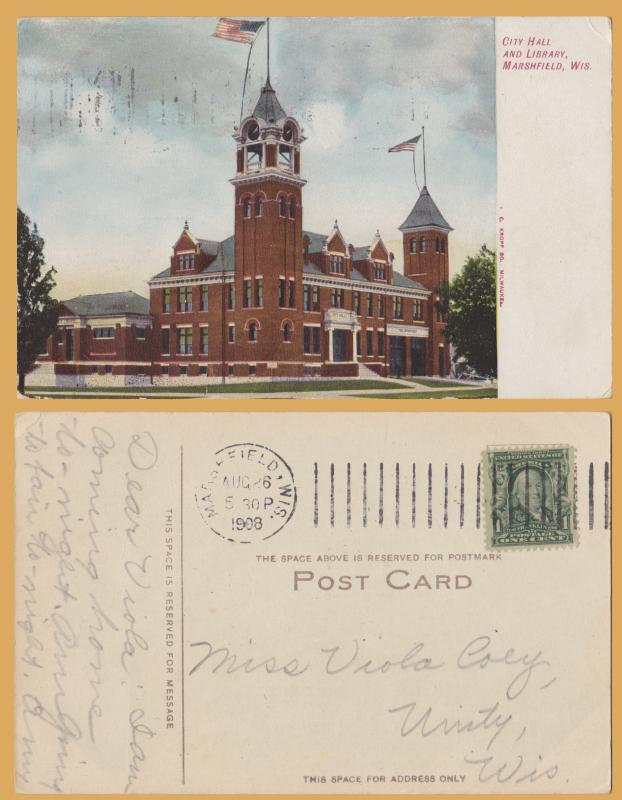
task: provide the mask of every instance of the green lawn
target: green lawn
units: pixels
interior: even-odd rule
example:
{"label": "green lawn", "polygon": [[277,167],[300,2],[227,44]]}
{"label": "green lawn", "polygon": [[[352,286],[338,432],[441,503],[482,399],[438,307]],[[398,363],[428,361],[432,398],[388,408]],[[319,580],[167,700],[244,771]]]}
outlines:
{"label": "green lawn", "polygon": [[465,388],[474,384],[465,384],[464,382],[448,380],[413,377],[408,376],[404,378],[404,380],[410,381],[426,387],[435,388],[442,387],[453,388]]}
{"label": "green lawn", "polygon": [[490,398],[497,398],[497,388],[465,390],[466,389],[458,390],[449,388],[446,392],[439,391],[431,392],[421,391],[423,392],[394,392],[387,394],[377,394],[353,395],[363,399],[419,400],[424,399],[461,398],[473,399]]}
{"label": "green lawn", "polygon": [[189,394],[205,393],[209,394],[230,393],[314,392],[327,391],[381,389],[392,389],[403,388],[402,384],[387,380],[336,380],[316,381],[310,380],[293,380],[228,384],[211,384],[207,386],[173,386],[81,387],[30,387],[26,389],[26,395],[49,396],[64,392],[70,392],[75,395],[86,395],[94,393],[105,393],[107,397],[119,394],[127,394],[146,395],[162,393]]}

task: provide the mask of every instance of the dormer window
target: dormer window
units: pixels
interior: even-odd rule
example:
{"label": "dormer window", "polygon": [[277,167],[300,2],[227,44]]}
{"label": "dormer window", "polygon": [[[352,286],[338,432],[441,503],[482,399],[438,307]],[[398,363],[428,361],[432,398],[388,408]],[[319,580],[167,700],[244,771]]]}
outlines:
{"label": "dormer window", "polygon": [[374,279],[383,281],[386,280],[386,266],[378,262],[374,262]]}
{"label": "dormer window", "polygon": [[344,265],[344,257],[336,255],[330,255],[330,271],[334,273],[340,274],[344,274],[345,270]]}
{"label": "dormer window", "polygon": [[180,270],[188,270],[194,268],[194,254],[185,254],[178,257],[178,266]]}
{"label": "dormer window", "polygon": [[246,151],[246,168],[247,172],[254,172],[260,170],[262,166],[263,156],[263,145],[259,144],[256,144],[247,146]]}
{"label": "dormer window", "polygon": [[291,171],[292,165],[292,148],[288,145],[279,144],[279,157],[278,164],[279,168]]}

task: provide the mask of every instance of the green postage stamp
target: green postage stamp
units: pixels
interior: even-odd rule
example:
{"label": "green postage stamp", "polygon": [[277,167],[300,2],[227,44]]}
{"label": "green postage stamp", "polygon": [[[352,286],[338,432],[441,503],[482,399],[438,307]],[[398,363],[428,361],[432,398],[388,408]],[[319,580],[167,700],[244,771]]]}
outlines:
{"label": "green postage stamp", "polygon": [[512,548],[563,545],[574,545],[576,535],[573,510],[574,486],[573,448],[566,446],[508,446],[502,447],[489,447],[486,452],[485,470],[487,478],[488,545],[493,548]]}

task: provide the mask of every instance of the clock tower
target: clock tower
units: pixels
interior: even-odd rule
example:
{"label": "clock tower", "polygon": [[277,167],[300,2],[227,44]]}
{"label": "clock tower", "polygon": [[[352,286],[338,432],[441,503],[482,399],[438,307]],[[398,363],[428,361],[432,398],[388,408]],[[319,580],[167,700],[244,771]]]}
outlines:
{"label": "clock tower", "polygon": [[233,136],[237,144],[235,177],[230,180],[235,188],[235,286],[236,310],[244,312],[240,334],[251,324],[256,326],[258,360],[279,361],[290,360],[303,361],[302,302],[302,188],[306,182],[300,175],[300,147],[304,139],[299,123],[284,111],[268,78],[251,115],[243,119]]}

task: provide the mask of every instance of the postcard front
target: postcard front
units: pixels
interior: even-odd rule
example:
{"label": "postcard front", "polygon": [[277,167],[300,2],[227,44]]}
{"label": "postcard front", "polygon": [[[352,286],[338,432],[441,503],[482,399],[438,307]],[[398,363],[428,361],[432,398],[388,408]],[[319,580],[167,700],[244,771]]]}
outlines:
{"label": "postcard front", "polygon": [[280,414],[243,415],[23,414],[17,421],[16,639],[16,781],[20,792],[378,793],[552,793],[609,791],[609,419],[601,414]]}

